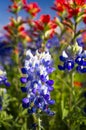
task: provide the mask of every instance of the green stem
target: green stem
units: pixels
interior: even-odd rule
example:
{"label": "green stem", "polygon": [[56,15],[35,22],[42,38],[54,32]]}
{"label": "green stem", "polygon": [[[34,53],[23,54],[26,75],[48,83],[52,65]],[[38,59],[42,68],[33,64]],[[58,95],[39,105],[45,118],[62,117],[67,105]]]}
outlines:
{"label": "green stem", "polygon": [[[74,83],[74,73],[72,73],[74,72],[70,73],[70,86],[71,90],[70,88],[70,93],[69,106],[70,113],[71,113],[72,107],[75,102],[75,96]],[[72,130],[71,125],[72,127],[71,120],[72,115],[69,120],[69,130]]]}
{"label": "green stem", "polygon": [[38,119],[38,130],[41,130],[41,120],[39,116]]}
{"label": "green stem", "polygon": [[71,112],[72,103],[74,92],[74,87],[73,83],[74,79],[74,74],[72,72],[70,75],[70,94],[69,107]]}

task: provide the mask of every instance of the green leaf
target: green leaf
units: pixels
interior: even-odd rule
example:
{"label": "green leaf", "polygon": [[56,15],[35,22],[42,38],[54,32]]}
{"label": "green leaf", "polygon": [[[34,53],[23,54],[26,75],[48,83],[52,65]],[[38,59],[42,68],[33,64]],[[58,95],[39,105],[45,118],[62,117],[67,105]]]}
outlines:
{"label": "green leaf", "polygon": [[67,109],[64,109],[63,112],[62,119],[63,119],[68,116],[68,112],[69,113]]}

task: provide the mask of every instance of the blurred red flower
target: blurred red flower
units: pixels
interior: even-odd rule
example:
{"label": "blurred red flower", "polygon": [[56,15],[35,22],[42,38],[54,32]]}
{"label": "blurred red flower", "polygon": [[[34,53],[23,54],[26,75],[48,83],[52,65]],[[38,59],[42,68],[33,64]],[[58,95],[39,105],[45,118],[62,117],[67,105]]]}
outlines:
{"label": "blurred red flower", "polygon": [[11,22],[7,25],[3,27],[6,31],[6,36],[11,39],[12,37],[13,39],[13,35],[14,37],[17,33],[17,36],[23,40],[28,41],[26,42],[31,42],[31,39],[28,33],[23,25],[24,21],[22,19],[18,18],[17,21],[13,18],[11,18],[10,21]]}
{"label": "blurred red flower", "polygon": [[27,12],[32,16],[34,17],[38,14],[36,13],[39,13],[41,9],[39,8],[38,4],[34,2],[35,3],[26,3],[26,1],[24,0],[23,3],[23,7],[26,11]]}
{"label": "blurred red flower", "polygon": [[41,15],[40,20],[41,22],[45,24],[49,22],[50,22],[50,15],[46,14],[48,15]]}
{"label": "blurred red flower", "polygon": [[84,10],[83,22],[86,24],[86,10]]}
{"label": "blurred red flower", "polygon": [[68,13],[67,14],[67,17],[70,18],[74,16],[77,16],[79,12],[81,12],[83,10],[83,6],[86,4],[86,0],[55,0],[54,5],[55,6],[51,7],[53,10],[57,11],[58,15],[59,15],[64,12]]}

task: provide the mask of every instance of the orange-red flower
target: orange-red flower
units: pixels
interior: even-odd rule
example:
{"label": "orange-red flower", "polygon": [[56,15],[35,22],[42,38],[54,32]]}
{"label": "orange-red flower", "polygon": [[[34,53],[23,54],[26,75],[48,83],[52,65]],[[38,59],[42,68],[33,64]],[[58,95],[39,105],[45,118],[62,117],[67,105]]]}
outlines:
{"label": "orange-red flower", "polygon": [[54,6],[52,7],[50,7],[56,11],[58,11],[63,12],[65,8],[64,4],[65,6],[65,0],[57,0],[54,2]]}
{"label": "orange-red flower", "polygon": [[74,86],[78,87],[82,87],[83,85],[84,84],[78,81],[74,81]]}
{"label": "orange-red flower", "polygon": [[26,5],[27,4],[27,0],[21,0],[23,5]]}
{"label": "orange-red flower", "polygon": [[64,12],[66,12],[66,13],[69,18],[75,16],[77,16],[79,12],[83,11],[83,8],[86,3],[86,0],[55,0],[54,5],[54,6],[50,8],[55,9],[53,10],[57,11],[58,15],[59,15]]}
{"label": "orange-red flower", "polygon": [[25,10],[26,10],[26,13],[27,11],[30,15],[34,17],[35,16],[36,16],[39,11],[40,13],[40,9],[37,3],[33,2],[35,3],[30,3],[28,4],[24,1],[23,3],[25,4],[23,5]]}
{"label": "orange-red flower", "polygon": [[75,0],[75,3],[80,6],[84,6],[82,5],[86,4],[86,0]]}
{"label": "orange-red flower", "polygon": [[46,14],[48,15],[41,15],[39,19],[32,22],[34,22],[34,27],[39,30],[42,31],[45,29],[47,30],[51,29],[55,29],[57,26],[56,21],[55,23],[55,19],[51,20],[50,19],[50,15]]}
{"label": "orange-red flower", "polygon": [[83,43],[86,44],[86,31],[82,33],[82,35]]}
{"label": "orange-red flower", "polygon": [[49,22],[50,22],[50,15],[46,14],[48,15],[41,15],[40,20],[41,22],[45,24]]}
{"label": "orange-red flower", "polygon": [[20,39],[27,41],[25,42],[30,42],[31,40],[31,39],[24,26],[23,27],[23,23],[22,19],[19,19],[18,17],[17,22],[15,19],[11,18],[10,20],[11,20],[9,24],[5,26],[4,27],[5,30],[7,31],[6,36],[11,39],[14,35],[14,37],[17,36],[18,38],[22,38]]}
{"label": "orange-red flower", "polygon": [[71,18],[73,16],[77,16],[80,11],[81,13],[81,8],[77,7],[79,8],[71,8],[71,6],[69,10],[68,8],[68,18]]}
{"label": "orange-red flower", "polygon": [[55,34],[55,30],[57,26],[55,18],[52,20],[50,19],[50,15],[46,14],[45,16],[43,13],[43,16],[42,14],[38,20],[34,20],[33,23],[34,31],[36,31],[40,33],[41,35],[41,33],[45,33],[46,37],[51,37]]}
{"label": "orange-red flower", "polygon": [[86,10],[84,10],[83,22],[86,24]]}
{"label": "orange-red flower", "polygon": [[21,7],[20,2],[14,2],[10,7],[9,5],[9,10],[7,10],[13,13],[16,13],[20,11]]}

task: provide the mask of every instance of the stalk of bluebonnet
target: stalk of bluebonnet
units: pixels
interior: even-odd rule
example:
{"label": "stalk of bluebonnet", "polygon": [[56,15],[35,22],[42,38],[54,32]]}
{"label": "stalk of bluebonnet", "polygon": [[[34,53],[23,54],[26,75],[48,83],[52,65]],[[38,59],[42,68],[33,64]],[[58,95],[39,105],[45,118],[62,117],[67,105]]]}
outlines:
{"label": "stalk of bluebonnet", "polygon": [[50,92],[53,91],[54,88],[53,87],[54,81],[50,79],[49,78],[49,74],[51,74],[55,69],[53,66],[52,68],[53,62],[51,58],[51,56],[48,51],[40,52],[37,50],[34,56],[33,54],[32,54],[30,50],[29,49],[26,53],[25,65],[24,68],[21,69],[22,73],[26,75],[26,76],[20,78],[20,80],[23,84],[27,84],[26,85],[25,87],[21,87],[22,92],[26,92],[27,93],[27,97],[23,98],[22,101],[22,105],[24,108],[28,108],[28,113],[35,113],[39,111],[42,112],[42,111],[46,113],[51,116],[54,115],[54,112],[51,111],[49,107],[49,105],[53,105],[55,102],[52,98],[51,100]]}
{"label": "stalk of bluebonnet", "polygon": [[7,79],[6,72],[5,70],[4,72],[4,68],[0,65],[0,85],[4,85],[8,87],[10,87],[10,84]]}

